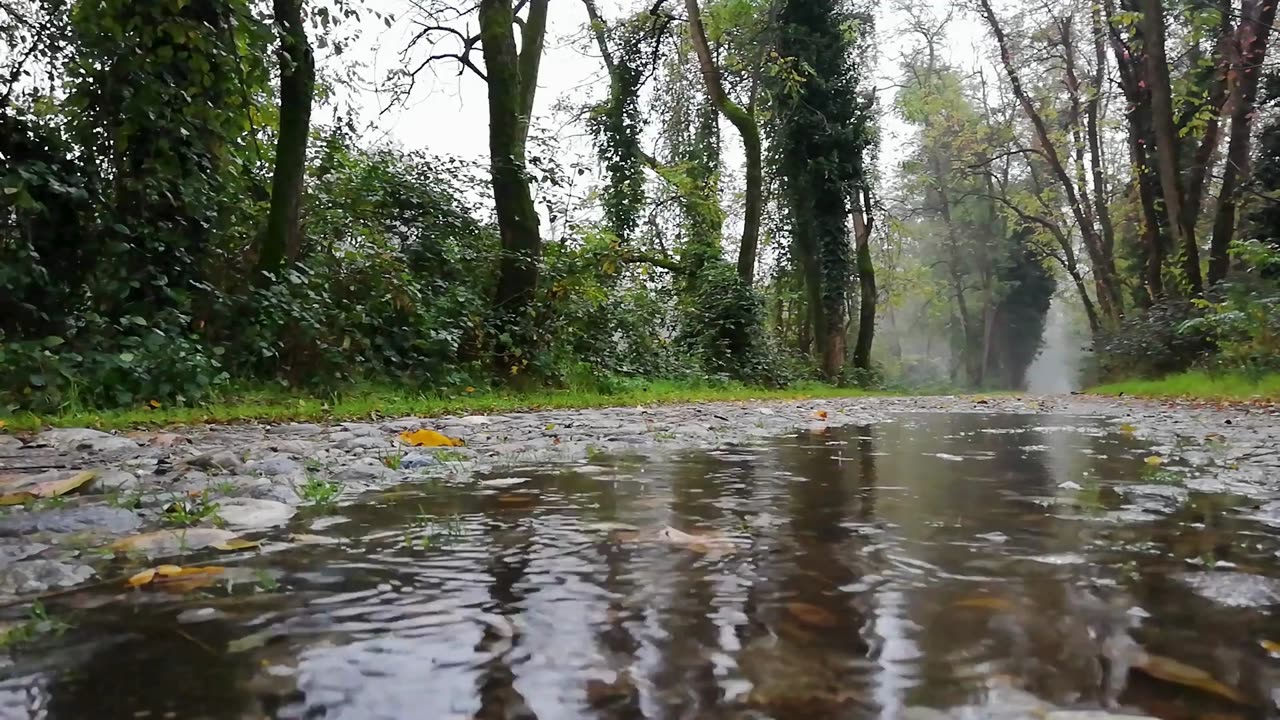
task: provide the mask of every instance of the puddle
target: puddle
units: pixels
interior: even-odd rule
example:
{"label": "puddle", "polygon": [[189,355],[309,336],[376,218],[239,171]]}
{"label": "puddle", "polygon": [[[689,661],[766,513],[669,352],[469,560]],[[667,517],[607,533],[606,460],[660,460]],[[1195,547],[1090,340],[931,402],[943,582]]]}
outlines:
{"label": "puddle", "polygon": [[[1168,719],[1269,717],[1280,626],[1272,612],[1280,597],[1280,530],[1253,516],[1258,501],[1185,488],[1175,467],[1153,468],[1143,442],[1093,418],[958,413],[906,416],[879,425],[803,432],[755,446],[617,459],[594,455],[587,466],[527,467],[460,485],[441,480],[371,496],[329,518],[297,517],[257,554],[189,560],[232,564],[231,581],[172,596],[151,589],[112,599],[115,589],[53,599],[47,605],[75,621],[65,633],[16,650],[0,674],[0,717],[68,720],[130,718],[544,718],[804,718],[1045,717],[1049,708],[1120,708]],[[1210,681],[1169,680],[1170,668],[1125,672],[1148,654],[1205,671]]]}

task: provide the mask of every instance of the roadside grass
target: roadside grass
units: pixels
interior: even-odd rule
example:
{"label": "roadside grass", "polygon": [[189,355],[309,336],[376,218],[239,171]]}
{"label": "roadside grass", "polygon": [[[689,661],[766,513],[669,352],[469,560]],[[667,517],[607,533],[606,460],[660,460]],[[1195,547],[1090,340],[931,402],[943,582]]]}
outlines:
{"label": "roadside grass", "polygon": [[1145,398],[1190,399],[1196,400],[1235,401],[1259,400],[1280,401],[1280,373],[1271,373],[1260,376],[1249,376],[1239,373],[1212,374],[1202,371],[1189,371],[1154,380],[1136,380],[1111,383],[1091,388],[1089,393],[1112,396],[1126,395]]}
{"label": "roadside grass", "polygon": [[495,413],[536,410],[754,400],[796,400],[857,397],[890,393],[807,383],[781,389],[769,389],[738,384],[700,385],[670,381],[651,381],[615,391],[587,390],[480,391],[444,394],[377,386],[362,386],[327,396],[295,394],[279,389],[254,389],[231,392],[214,402],[191,407],[171,407],[104,410],[69,406],[54,414],[0,414],[0,427],[9,432],[35,431],[43,427],[89,427],[107,430],[185,425],[255,422],[311,422],[478,413]]}

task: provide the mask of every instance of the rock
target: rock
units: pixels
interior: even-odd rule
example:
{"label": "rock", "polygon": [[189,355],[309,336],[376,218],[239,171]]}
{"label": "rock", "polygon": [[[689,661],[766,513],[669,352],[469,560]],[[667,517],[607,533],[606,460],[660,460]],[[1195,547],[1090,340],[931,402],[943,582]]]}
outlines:
{"label": "rock", "polygon": [[1097,710],[1063,710],[1049,712],[1044,716],[1044,720],[1159,720],[1151,716],[1124,714],[1118,714]]}
{"label": "rock", "polygon": [[19,561],[38,554],[49,548],[51,546],[41,543],[21,543],[17,544],[12,544],[0,545],[0,567],[6,566]]}
{"label": "rock", "polygon": [[163,530],[135,535],[118,540],[109,546],[111,550],[122,553],[142,553],[150,557],[170,556],[211,547],[225,549],[238,540],[234,532],[216,528],[186,528],[184,529]]}
{"label": "rock", "polygon": [[99,490],[106,491],[130,491],[136,489],[140,483],[139,478],[131,472],[112,470],[99,470],[94,482],[94,487]]}
{"label": "rock", "polygon": [[1179,575],[1177,579],[1198,595],[1216,604],[1227,607],[1244,608],[1262,607],[1280,604],[1280,579],[1240,572],[1211,571],[1186,573]]}
{"label": "rock", "polygon": [[277,425],[268,427],[265,432],[269,435],[311,435],[318,434],[323,431],[322,427],[318,425],[309,423],[292,423],[294,424]]}
{"label": "rock", "polygon": [[285,524],[297,511],[288,504],[272,500],[251,498],[236,498],[219,504],[218,515],[228,527],[242,529],[271,527]]}
{"label": "rock", "polygon": [[441,464],[440,460],[436,458],[433,454],[429,454],[417,452],[410,452],[401,457],[400,464],[400,468],[404,470],[408,470],[434,466]]}
{"label": "rock", "polygon": [[0,451],[5,451],[18,450],[24,445],[18,438],[8,435],[0,434]]}
{"label": "rock", "polygon": [[380,436],[359,436],[346,438],[338,442],[339,447],[350,450],[373,449],[383,449],[392,447],[392,443]]}
{"label": "rock", "polygon": [[243,469],[244,463],[236,454],[228,450],[214,450],[187,459],[186,464],[190,466],[208,470],[220,470],[237,472]]}
{"label": "rock", "polygon": [[303,473],[304,469],[302,465],[293,459],[283,456],[276,456],[262,459],[248,463],[243,467],[246,471],[265,476],[274,476],[298,474]]}
{"label": "rock", "polygon": [[95,576],[95,571],[86,565],[43,559],[37,559],[20,562],[0,569],[0,594],[19,595],[43,592],[51,588],[71,587],[82,583]]}
{"label": "rock", "polygon": [[951,716],[940,710],[919,706],[914,706],[910,707],[906,707],[895,716],[894,720],[951,720]]}
{"label": "rock", "polygon": [[99,532],[107,534],[120,534],[134,530],[142,525],[142,519],[131,510],[103,505],[84,505],[51,509],[32,512],[21,510],[0,519],[0,536],[19,536],[33,532],[67,533],[82,532]]}
{"label": "rock", "polygon": [[333,475],[333,480],[349,485],[372,484],[393,482],[400,479],[399,473],[380,464],[370,464],[360,463],[345,467]]}
{"label": "rock", "polygon": [[48,445],[63,451],[109,452],[139,448],[138,444],[131,439],[115,436],[105,432],[84,428],[58,428],[42,432],[36,438],[36,443]]}

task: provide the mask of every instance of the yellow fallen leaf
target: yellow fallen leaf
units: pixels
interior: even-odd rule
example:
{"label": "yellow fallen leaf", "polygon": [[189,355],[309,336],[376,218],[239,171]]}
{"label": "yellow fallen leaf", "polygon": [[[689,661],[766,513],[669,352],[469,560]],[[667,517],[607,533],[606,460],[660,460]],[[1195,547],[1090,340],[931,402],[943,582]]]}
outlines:
{"label": "yellow fallen leaf", "polygon": [[400,440],[408,445],[418,447],[459,447],[464,445],[462,440],[446,436],[436,431],[424,429],[399,433]]}
{"label": "yellow fallen leaf", "polygon": [[161,407],[161,403],[158,401],[153,399],[146,404],[152,409],[158,409]]}
{"label": "yellow fallen leaf", "polygon": [[1251,704],[1241,692],[1218,681],[1205,671],[1173,659],[1144,652],[1133,667],[1154,678],[1201,690],[1243,705]]}
{"label": "yellow fallen leaf", "polygon": [[465,388],[465,392],[468,393],[474,393],[476,389],[471,386],[469,386]]}
{"label": "yellow fallen leaf", "polygon": [[1159,456],[1153,455],[1145,458],[1144,461],[1147,464],[1153,466],[1158,466],[1164,463],[1164,459]]}
{"label": "yellow fallen leaf", "polygon": [[212,545],[213,548],[226,551],[230,551],[255,548],[260,546],[260,542],[247,540],[240,538],[234,538],[225,542],[219,543]]}
{"label": "yellow fallen leaf", "polygon": [[160,565],[155,568],[156,573],[162,576],[173,576],[181,574],[184,571],[182,567],[174,565]]}
{"label": "yellow fallen leaf", "polygon": [[1119,426],[1119,432],[1126,434],[1132,434],[1136,432],[1136,427],[1131,424],[1126,423]]}
{"label": "yellow fallen leaf", "polygon": [[987,597],[977,597],[967,598],[957,601],[952,604],[956,607],[978,608],[996,610],[1011,610],[1013,606],[1011,602],[1002,598],[985,596]]}
{"label": "yellow fallen leaf", "polygon": [[786,608],[791,615],[804,624],[822,628],[832,628],[838,625],[838,618],[831,612],[821,607],[809,603],[799,602],[790,602],[786,604]]}
{"label": "yellow fallen leaf", "polygon": [[35,499],[58,497],[66,494],[84,485],[96,477],[96,470],[74,472],[68,476],[37,482],[29,485],[16,492],[0,496],[0,506],[22,504]]}
{"label": "yellow fallen leaf", "polygon": [[133,587],[138,587],[146,585],[153,581],[157,573],[156,568],[150,568],[132,575],[127,581],[127,585]]}
{"label": "yellow fallen leaf", "polygon": [[815,417],[821,420],[825,420],[829,417],[827,411],[823,410],[819,410],[814,413]]}
{"label": "yellow fallen leaf", "polygon": [[1273,655],[1280,655],[1280,643],[1273,641],[1264,639],[1260,641],[1260,645],[1269,653]]}
{"label": "yellow fallen leaf", "polygon": [[2,430],[7,426],[7,422],[3,420],[0,420],[0,430]]}

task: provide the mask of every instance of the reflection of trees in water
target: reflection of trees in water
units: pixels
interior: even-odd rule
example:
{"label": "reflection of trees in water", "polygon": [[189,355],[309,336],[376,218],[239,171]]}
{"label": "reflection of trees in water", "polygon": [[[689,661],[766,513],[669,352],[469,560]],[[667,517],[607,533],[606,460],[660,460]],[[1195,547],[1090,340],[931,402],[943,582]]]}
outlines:
{"label": "reflection of trees in water", "polygon": [[[499,616],[510,618],[519,616],[523,610],[525,595],[521,588],[531,562],[533,530],[518,521],[499,524],[490,533],[492,556],[488,570],[492,581],[489,587],[490,604],[485,610]],[[491,656],[480,667],[477,682],[480,709],[475,715],[476,720],[511,720],[536,717],[529,708],[523,695],[514,687],[515,674],[510,661],[521,639],[517,632],[509,640],[490,626],[476,649],[477,653]]]}

